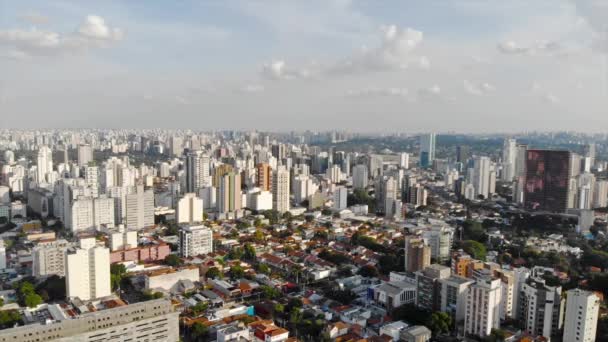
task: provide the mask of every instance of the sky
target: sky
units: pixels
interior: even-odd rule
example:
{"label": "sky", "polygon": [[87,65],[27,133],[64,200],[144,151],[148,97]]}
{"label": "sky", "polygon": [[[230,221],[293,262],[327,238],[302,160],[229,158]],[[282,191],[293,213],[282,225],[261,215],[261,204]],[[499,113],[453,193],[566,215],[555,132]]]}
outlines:
{"label": "sky", "polygon": [[358,132],[420,132],[424,131],[476,133],[573,130],[587,132],[605,132],[608,125],[608,0],[308,0],[128,1],[0,0],[0,128],[190,128],[200,130],[231,129],[252,129],[278,131],[343,130]]}

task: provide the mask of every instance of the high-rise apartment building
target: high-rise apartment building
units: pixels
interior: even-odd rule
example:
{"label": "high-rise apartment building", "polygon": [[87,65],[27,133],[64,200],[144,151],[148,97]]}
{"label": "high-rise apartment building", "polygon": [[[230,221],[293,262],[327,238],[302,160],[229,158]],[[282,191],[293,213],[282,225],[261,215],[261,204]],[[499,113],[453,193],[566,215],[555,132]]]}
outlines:
{"label": "high-rise apartment building", "polygon": [[443,312],[449,312],[456,324],[460,325],[463,320],[464,320],[466,307],[467,295],[469,288],[474,282],[474,280],[456,275],[453,275],[447,278],[441,279],[440,278],[439,283],[441,287],[441,301],[440,310]]}
{"label": "high-rise apartment building", "polygon": [[502,159],[502,171],[501,178],[503,181],[510,182],[514,179],[516,174],[515,171],[517,155],[517,144],[515,139],[505,139],[503,144]]}
{"label": "high-rise apartment building", "polygon": [[90,300],[105,297],[111,295],[110,272],[110,258],[109,249],[104,247],[96,246],[95,238],[85,238],[80,240],[80,247],[66,254],[66,259],[65,263],[66,269],[66,273],[65,277],[66,283],[66,294],[68,298],[73,298],[77,297],[82,300]]}
{"label": "high-rise apartment building", "polygon": [[196,192],[200,189],[211,185],[210,168],[210,157],[202,152],[200,151],[187,151],[185,154],[184,169],[185,167],[185,187],[184,192],[187,193]]}
{"label": "high-rise apartment building", "polygon": [[67,250],[70,245],[66,240],[60,239],[58,240],[42,241],[36,244],[32,250],[32,275],[35,277],[43,277],[52,275],[65,276],[65,262]]}
{"label": "high-rise apartment building", "polygon": [[261,163],[257,165],[257,186],[263,191],[272,191],[272,184],[273,174],[272,169],[268,163]]}
{"label": "high-rise apartment building", "polygon": [[566,310],[564,322],[564,326],[563,341],[582,342],[591,342],[596,341],[596,331],[599,311],[600,301],[599,297],[592,292],[586,291],[579,289],[573,289],[566,292]]}
{"label": "high-rise apartment building", "polygon": [[182,257],[189,257],[206,254],[213,252],[213,233],[211,229],[203,225],[197,226],[185,226],[180,228],[179,233],[179,252]]}
{"label": "high-rise apartment building", "polygon": [[356,189],[366,189],[368,185],[368,170],[366,165],[360,164],[359,165],[355,165],[352,170],[352,178],[353,188]]}
{"label": "high-rise apartment building", "polygon": [[450,277],[451,273],[450,268],[439,264],[432,264],[422,270],[415,272],[417,289],[416,305],[424,310],[431,311],[437,311],[440,309],[441,301],[441,285],[439,281]]}
{"label": "high-rise apartment building", "polygon": [[93,150],[90,144],[80,144],[77,149],[78,159],[78,166],[82,167],[87,166],[90,162],[94,160],[93,157]]}
{"label": "high-rise apartment building", "polygon": [[126,220],[125,225],[127,229],[136,230],[154,225],[154,194],[152,189],[145,190],[142,184],[136,186],[134,192],[126,195]]}
{"label": "high-rise apartment building", "polygon": [[222,214],[235,213],[242,209],[241,176],[234,172],[228,172],[219,178],[219,185],[217,189],[217,211]]}
{"label": "high-rise apartment building", "polygon": [[273,198],[273,209],[278,211],[281,214],[290,210],[290,186],[289,182],[290,178],[290,173],[286,168],[281,166],[273,172],[272,192]]}
{"label": "high-rise apartment building", "polygon": [[45,183],[49,181],[49,174],[53,172],[53,167],[52,150],[47,146],[41,146],[38,151],[37,158],[37,174],[36,172],[37,177],[36,181],[40,184],[41,183]]}
{"label": "high-rise apartment building", "polygon": [[412,272],[420,271],[427,267],[431,265],[431,248],[425,244],[423,239],[419,237],[413,236],[405,236],[405,247],[404,251],[405,263],[405,271]]}
{"label": "high-rise apartment building", "polygon": [[492,330],[500,328],[501,279],[497,279],[486,273],[478,275],[475,280],[475,283],[470,286],[467,293],[465,312],[465,332],[471,334],[483,337],[490,335]]}
{"label": "high-rise apartment building", "polygon": [[203,222],[203,207],[204,209],[203,199],[199,198],[193,193],[186,193],[178,202],[176,208],[176,220],[178,224],[184,223],[188,223]]}
{"label": "high-rise apartment building", "polygon": [[549,338],[556,335],[561,330],[563,322],[563,311],[564,307],[561,292],[561,286],[548,286],[543,279],[533,277],[528,279],[524,284],[520,295],[521,301],[520,314],[520,318],[524,325],[524,331],[529,334],[535,336],[542,336]]}
{"label": "high-rise apartment building", "polygon": [[343,210],[347,208],[347,198],[348,192],[345,186],[339,186],[334,190],[333,197],[333,209],[337,211],[339,211]]}
{"label": "high-rise apartment building", "polygon": [[554,212],[564,212],[568,205],[570,182],[570,151],[540,150],[527,150],[526,157],[526,173],[524,195],[525,207],[532,210],[540,210]]}

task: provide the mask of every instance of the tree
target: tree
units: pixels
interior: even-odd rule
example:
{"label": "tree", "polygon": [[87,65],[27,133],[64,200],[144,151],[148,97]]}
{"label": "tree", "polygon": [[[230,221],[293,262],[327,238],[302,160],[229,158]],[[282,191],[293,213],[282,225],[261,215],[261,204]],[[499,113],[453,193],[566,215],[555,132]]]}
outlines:
{"label": "tree", "polygon": [[115,263],[116,264],[111,264],[110,270],[111,274],[111,286],[113,291],[115,291],[119,288],[123,278],[124,274],[126,274],[126,268],[123,264]]}
{"label": "tree", "polygon": [[371,265],[365,265],[359,269],[358,274],[364,277],[377,277],[379,274],[377,268]]}
{"label": "tree", "polygon": [[24,302],[27,307],[32,308],[36,307],[44,302],[43,301],[41,297],[41,296],[35,293],[33,293],[25,295]]}
{"label": "tree", "polygon": [[462,248],[466,253],[471,255],[474,258],[483,261],[485,261],[487,251],[485,246],[479,242],[477,241],[471,240],[467,240],[462,242]]}
{"label": "tree", "polygon": [[207,337],[209,333],[208,328],[207,326],[199,322],[197,322],[192,325],[191,330],[191,336],[197,341],[202,341]]}
{"label": "tree", "polygon": [[451,317],[448,313],[442,312],[435,312],[431,314],[431,315],[429,320],[427,324],[426,324],[433,333],[434,336],[445,333],[449,332],[451,323]]}
{"label": "tree", "polygon": [[198,315],[203,312],[207,310],[209,305],[208,306],[208,302],[199,302],[191,308],[192,312],[196,315]]}
{"label": "tree", "polygon": [[208,269],[205,275],[205,276],[207,279],[212,278],[210,279],[222,278],[222,274],[218,268],[216,267],[212,267]]}
{"label": "tree", "polygon": [[264,297],[264,298],[269,299],[274,299],[280,297],[281,295],[280,291],[273,287],[265,285],[261,285],[263,286],[260,286],[260,290],[261,290]]}
{"label": "tree", "polygon": [[260,263],[260,264],[257,265],[256,268],[259,273],[265,274],[267,275],[271,273],[271,271],[268,265]]}
{"label": "tree", "polygon": [[230,267],[230,276],[234,281],[234,279],[238,279],[243,277],[245,272],[244,271],[243,267],[242,267],[239,265],[235,265]]}
{"label": "tree", "polygon": [[0,311],[0,329],[4,329],[11,328],[21,321],[21,316],[17,310],[4,310]]}
{"label": "tree", "polygon": [[165,259],[165,264],[170,265],[168,266],[176,267],[182,265],[183,262],[180,257],[174,254],[169,254]]}
{"label": "tree", "polygon": [[263,212],[264,217],[270,221],[268,222],[272,225],[277,224],[279,221],[279,215],[278,211],[273,209],[274,210],[267,210]]}
{"label": "tree", "polygon": [[243,257],[245,260],[249,260],[252,261],[256,259],[256,252],[254,247],[250,244],[246,243],[244,246],[244,252]]}
{"label": "tree", "polygon": [[258,228],[254,234],[254,240],[259,243],[261,243],[265,241],[265,237],[264,233],[260,230]]}

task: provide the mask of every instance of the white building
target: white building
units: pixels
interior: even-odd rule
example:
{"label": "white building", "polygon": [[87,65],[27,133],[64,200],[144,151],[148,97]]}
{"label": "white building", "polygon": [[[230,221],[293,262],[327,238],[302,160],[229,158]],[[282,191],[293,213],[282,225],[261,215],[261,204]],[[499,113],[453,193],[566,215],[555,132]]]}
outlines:
{"label": "white building", "polygon": [[471,182],[475,189],[475,195],[476,197],[481,195],[486,200],[493,191],[491,191],[495,185],[491,182],[496,180],[492,179],[491,172],[493,171],[491,168],[491,161],[489,157],[475,157],[473,171],[471,177]]}
{"label": "white building", "polygon": [[500,313],[501,291],[501,283],[500,279],[494,279],[490,276],[477,278],[475,283],[468,288],[465,313],[465,332],[471,334],[483,337],[490,335],[492,329],[496,329],[500,328]]}
{"label": "white building", "polygon": [[114,251],[128,249],[137,247],[138,243],[138,238],[137,231],[118,231],[110,233],[110,248],[112,252]]}
{"label": "white building", "polygon": [[564,323],[564,328],[563,341],[582,342],[591,342],[595,341],[596,335],[596,331],[600,301],[597,295],[591,292],[578,289],[567,290],[566,313]]}
{"label": "white building", "polygon": [[111,295],[110,272],[110,260],[109,249],[104,247],[96,246],[94,238],[87,238],[80,241],[80,248],[66,255],[66,294],[68,298],[78,297],[82,300],[90,300]]}
{"label": "white building", "polygon": [[278,211],[281,214],[290,210],[290,174],[288,170],[284,167],[281,166],[276,169],[278,170],[273,171],[272,193],[273,199],[273,209]]}
{"label": "white building", "polygon": [[125,225],[127,229],[140,229],[154,225],[154,194],[152,189],[144,190],[143,185],[138,185],[134,193],[127,194],[126,197],[126,214],[125,212],[126,220]]}
{"label": "white building", "polygon": [[178,224],[184,223],[188,223],[203,222],[203,199],[197,197],[195,193],[187,193],[178,201],[176,209],[176,220]]}
{"label": "white building", "polygon": [[433,162],[435,158],[435,154],[436,134],[434,133],[431,133],[420,136],[420,165],[423,167],[427,167],[432,166]]}
{"label": "white building", "polygon": [[343,210],[347,208],[347,198],[348,192],[345,186],[339,186],[334,190],[333,197],[333,209],[337,211],[339,211]]}
{"label": "white building", "polygon": [[562,328],[563,320],[563,300],[561,296],[561,286],[549,286],[545,284],[545,281],[539,278],[529,278],[523,286],[521,296],[520,318],[524,324],[524,331],[533,336],[543,336],[549,339],[556,334]]}
{"label": "white building", "polygon": [[399,154],[400,159],[399,166],[404,169],[409,169],[409,154],[405,152]]}
{"label": "white building", "polygon": [[318,188],[310,177],[311,176],[301,175],[294,178],[294,198],[296,203],[300,203],[305,200],[312,196],[316,192]]}
{"label": "white building", "polygon": [[37,167],[36,169],[37,173],[36,175],[38,184],[48,182],[49,174],[52,173],[53,169],[52,150],[47,146],[41,146],[38,151],[37,158]]}
{"label": "white building", "polygon": [[67,249],[70,245],[66,240],[60,239],[61,240],[43,241],[39,242],[32,250],[32,256],[33,262],[32,267],[33,277],[41,277],[53,275],[57,275],[62,277],[65,276],[65,261]]}
{"label": "white building", "polygon": [[464,320],[467,300],[467,295],[469,288],[474,282],[474,280],[456,275],[453,275],[448,278],[443,279],[439,279],[441,290],[440,308],[441,312],[449,312],[457,324]]}
{"label": "white building", "polygon": [[7,268],[6,251],[5,245],[4,244],[4,240],[0,239],[0,270]]}
{"label": "white building", "polygon": [[333,165],[327,169],[326,174],[327,179],[332,183],[337,183],[341,181],[342,177],[341,169],[339,165]]}
{"label": "white building", "polygon": [[515,171],[517,155],[517,144],[515,139],[505,139],[503,144],[502,163],[502,173],[501,177],[503,181],[510,182],[515,178]]}
{"label": "white building", "polygon": [[429,229],[424,231],[423,232],[422,236],[426,244],[431,247],[431,257],[437,260],[442,261],[448,260],[450,257],[450,253],[452,245],[454,230],[453,228],[446,226],[434,226]]}
{"label": "white building", "polygon": [[89,162],[93,161],[93,150],[90,144],[80,144],[77,149],[78,155],[78,166],[82,167],[87,165]]}
{"label": "white building", "polygon": [[185,226],[180,228],[179,233],[179,251],[181,256],[184,257],[196,256],[213,252],[213,233],[211,229],[203,225],[197,226]]}

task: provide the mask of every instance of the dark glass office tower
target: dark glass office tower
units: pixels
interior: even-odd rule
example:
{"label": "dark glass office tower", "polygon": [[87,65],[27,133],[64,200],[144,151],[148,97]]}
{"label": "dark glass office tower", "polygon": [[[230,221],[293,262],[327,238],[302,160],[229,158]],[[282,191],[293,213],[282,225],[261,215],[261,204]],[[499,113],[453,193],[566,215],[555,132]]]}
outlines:
{"label": "dark glass office tower", "polygon": [[524,198],[526,208],[532,210],[538,210],[554,212],[563,212],[567,209],[570,173],[570,151],[542,150],[527,150],[526,155],[526,177]]}

